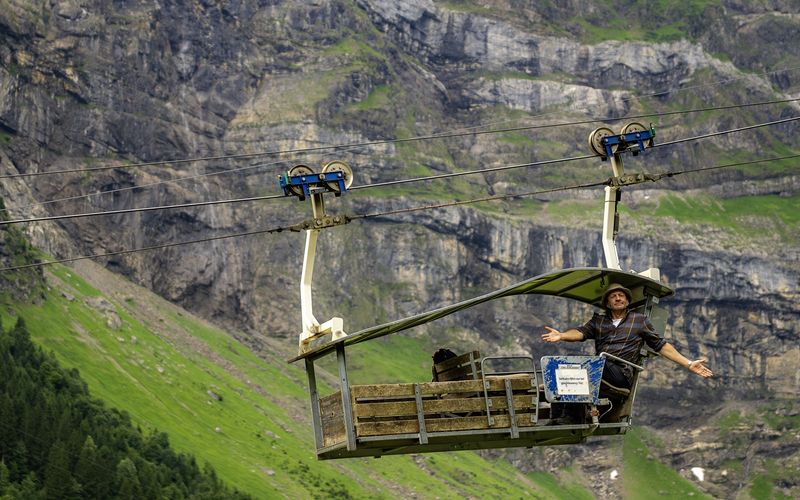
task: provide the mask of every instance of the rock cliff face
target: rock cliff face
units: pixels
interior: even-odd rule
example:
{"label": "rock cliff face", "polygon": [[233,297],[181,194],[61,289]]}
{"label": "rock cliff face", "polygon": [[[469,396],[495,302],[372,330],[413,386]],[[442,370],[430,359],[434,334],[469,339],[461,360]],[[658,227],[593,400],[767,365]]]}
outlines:
{"label": "rock cliff face", "polygon": [[[792,2],[717,2],[703,10],[644,11],[636,2],[615,2],[613,12],[628,12],[626,20],[611,14],[604,2],[560,2],[545,9],[509,1],[455,2],[364,0],[110,3],[90,1],[8,2],[0,14],[0,163],[3,175],[1,192],[12,218],[101,211],[278,194],[275,175],[298,163],[317,165],[337,157],[353,164],[357,185],[588,154],[585,137],[598,123],[585,123],[588,117],[613,117],[797,97],[800,16]],[[674,391],[715,401],[757,395],[798,396],[800,247],[796,228],[775,226],[763,234],[739,233],[714,225],[688,227],[676,218],[657,215],[652,201],[703,195],[719,200],[749,195],[777,195],[796,203],[799,183],[796,162],[676,177],[626,193],[620,248],[626,270],[657,266],[678,294],[664,303],[668,316],[666,335],[686,354],[707,356],[720,377],[708,386],[657,361],[648,375],[649,399],[674,397]],[[455,301],[557,268],[603,264],[599,236],[602,190],[575,190],[527,202],[446,208],[373,218],[324,232],[319,245],[328,265],[317,264],[315,299],[317,317],[343,316],[348,331]],[[301,234],[280,232],[108,257],[106,265],[181,305],[239,332],[257,345],[260,335],[283,336],[292,344],[299,329],[298,283],[303,247]],[[34,244],[56,257],[109,252],[275,227],[310,217],[307,204],[281,199],[82,218],[24,226]],[[330,211],[357,214],[513,192],[525,192],[608,178],[607,164],[594,160],[541,168],[515,169],[393,188],[356,190],[329,205]],[[443,320],[422,333],[465,339],[487,350],[542,353],[538,332],[543,324],[568,325],[583,321],[589,310],[549,299],[522,298],[490,305]],[[797,150],[798,121],[654,150],[628,163],[629,169],[676,170],[786,154]],[[654,118],[660,142],[799,115],[798,103]],[[579,124],[408,142],[380,142],[492,124],[492,129],[573,121]],[[652,404],[651,422],[680,419],[685,409],[659,410]],[[333,151],[295,151],[334,144],[362,144]],[[578,200],[578,215],[560,212],[568,199]],[[102,169],[53,175],[33,174],[98,167]],[[623,25],[634,35],[614,37]],[[126,163],[160,162],[131,168]]]}
{"label": "rock cliff face", "polygon": [[[429,130],[427,123],[485,119],[487,109],[539,113],[546,109],[589,109],[594,116],[616,116],[634,111],[641,89],[676,89],[702,73],[738,79],[750,95],[772,95],[772,82],[710,55],[701,42],[715,36],[752,38],[759,16],[782,16],[782,29],[798,19],[796,12],[766,13],[734,3],[726,6],[748,19],[735,28],[724,14],[716,19],[727,27],[722,36],[705,33],[668,43],[616,42],[586,44],[568,33],[553,34],[553,24],[564,12],[545,13],[523,8],[524,23],[503,2],[458,12],[432,2],[358,1],[358,9],[338,2],[216,5],[189,2],[115,5],[64,2],[42,12],[17,3],[1,17],[3,37],[0,112],[4,140],[3,165],[6,174],[29,174],[113,164],[270,151],[320,144],[350,143]],[[321,306],[369,322],[375,318],[348,310],[326,278],[345,284],[352,304],[377,301],[374,313],[389,319],[556,268],[603,263],[595,222],[571,229],[533,217],[524,220],[483,214],[467,207],[363,224],[353,239],[351,227],[331,235],[330,249],[344,263],[341,276],[320,276]],[[789,367],[797,352],[797,247],[726,249],[725,234],[688,235],[674,223],[658,234],[638,227],[619,241],[626,268],[642,269],[656,264],[680,294],[669,303],[674,338],[697,354],[708,354],[721,371],[752,377],[746,386],[797,394],[799,389]],[[295,334],[296,321],[279,312],[294,304],[302,238],[258,236],[110,258],[107,264],[184,306],[257,335]],[[2,189],[12,214],[21,216],[98,211],[250,196],[274,191],[274,173],[299,159],[262,155],[243,170],[241,161],[223,159],[100,171],[95,174],[7,178]],[[263,202],[67,220],[58,227],[43,223],[27,227],[35,244],[57,256],[114,251],[293,222],[308,215],[300,204]],[[543,130],[532,146],[515,147],[482,135],[442,141],[438,151],[421,142],[416,152],[386,143],[369,152],[337,152],[352,163],[362,184],[401,177],[404,166],[420,164],[435,172],[458,164],[469,169],[523,154],[538,160],[546,153],[572,153],[587,129],[576,126],[577,132]],[[468,328],[496,341],[492,321],[514,326],[521,350],[533,347],[528,333],[537,323],[574,321],[580,316],[564,306],[546,305],[535,317],[504,309],[465,318]],[[798,176],[766,170],[745,181],[734,176],[695,179],[694,190],[707,189],[723,197],[743,191],[795,195]],[[547,187],[550,180],[512,174],[504,179],[496,174],[470,178],[463,190]],[[702,124],[689,121],[667,126],[664,135],[737,124],[727,119]],[[415,204],[409,197],[386,202],[359,194],[350,210]],[[387,283],[403,283],[399,299],[384,291],[367,300],[356,296]],[[770,140],[792,143],[796,125],[769,130]],[[763,134],[751,133],[736,144],[739,149],[763,142]],[[667,165],[675,153],[656,151],[649,164]],[[700,148],[688,155],[691,163],[711,158]],[[537,146],[536,141],[554,142],[569,136],[568,145]],[[730,144],[724,136],[715,140],[712,151]],[[599,192],[575,193],[582,199],[600,198]],[[792,88],[794,73],[787,70],[783,85]],[[70,199],[49,205],[34,200]],[[764,350],[741,349],[764,342]],[[392,125],[385,112],[404,122]],[[662,187],[679,188],[684,179]]]}
{"label": "rock cliff face", "polygon": [[[797,284],[800,274],[792,261],[788,262],[765,255],[741,254],[644,237],[620,237],[619,250],[625,269],[643,270],[649,267],[660,267],[663,280],[678,291],[677,296],[663,300],[662,307],[669,312],[666,335],[688,355],[708,357],[721,374],[720,389],[744,394],[756,391],[786,395],[798,395],[796,374],[798,350],[797,337]],[[388,316],[394,319],[416,311],[416,303],[407,301],[412,297],[435,306],[460,300],[556,269],[602,264],[603,253],[598,231],[542,226],[527,220],[501,220],[465,209],[408,218],[400,228],[392,224],[376,224],[359,230],[370,234],[375,243],[364,250],[363,257],[335,272],[323,273],[319,279],[348,283],[347,278],[359,281],[358,273],[374,276],[395,276],[402,294],[377,295]],[[513,338],[518,350],[539,353],[551,348],[537,342],[542,324],[569,325],[587,319],[588,310],[548,298],[515,298],[513,306],[502,304],[480,308],[449,320],[439,320],[442,325],[465,328],[477,333],[492,345],[508,344]],[[350,256],[362,254],[348,244],[354,229],[346,227],[325,246],[340,263]],[[669,388],[677,383],[671,366],[654,363],[653,383]],[[327,307],[340,302],[339,293],[332,289],[330,300],[322,302]],[[427,229],[406,230],[412,224]],[[726,374],[736,377],[736,382],[725,378]],[[418,237],[424,231],[425,243]]]}

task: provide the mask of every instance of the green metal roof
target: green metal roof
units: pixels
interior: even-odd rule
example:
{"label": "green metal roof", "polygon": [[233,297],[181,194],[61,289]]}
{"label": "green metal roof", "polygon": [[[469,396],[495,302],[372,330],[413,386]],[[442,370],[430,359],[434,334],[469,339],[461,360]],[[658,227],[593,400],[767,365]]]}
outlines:
{"label": "green metal roof", "polygon": [[415,327],[488,301],[510,296],[526,294],[540,294],[568,298],[599,307],[603,292],[610,283],[619,283],[630,289],[633,295],[630,307],[635,308],[644,304],[646,294],[660,298],[673,295],[674,291],[662,283],[639,274],[606,268],[571,268],[540,275],[502,289],[454,304],[398,320],[365,329],[315,347],[289,360],[290,363],[307,358],[315,359],[335,350],[338,345],[348,346]]}

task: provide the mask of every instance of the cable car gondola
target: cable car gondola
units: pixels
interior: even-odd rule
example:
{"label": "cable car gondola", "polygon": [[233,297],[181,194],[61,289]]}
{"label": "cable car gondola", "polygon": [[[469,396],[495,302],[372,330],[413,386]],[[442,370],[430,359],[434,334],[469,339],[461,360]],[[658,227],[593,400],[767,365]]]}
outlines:
{"label": "cable car gondola", "polygon": [[[517,295],[538,294],[574,300],[602,308],[602,294],[610,283],[620,283],[632,292],[630,307],[650,315],[659,300],[675,292],[660,281],[657,268],[640,273],[621,271],[616,251],[616,207],[621,186],[637,182],[637,176],[624,176],[621,153],[638,153],[651,145],[656,132],[639,124],[628,124],[618,136],[603,127],[590,134],[590,148],[604,160],[610,158],[615,175],[606,190],[603,239],[607,267],[583,267],[553,271],[468,300],[346,335],[341,317],[320,324],[312,314],[311,288],[317,236],[321,228],[347,223],[348,217],[329,217],[325,213],[322,195],[332,191],[339,197],[352,184],[352,170],[341,162],[317,175],[304,169],[282,175],[281,184],[288,196],[311,197],[314,219],[305,224],[307,236],[301,282],[302,331],[299,343],[299,354],[288,362],[304,361],[308,379],[317,458],[328,459],[464,450],[583,443],[588,437],[623,434],[630,428],[638,378],[644,367],[605,353],[600,356],[543,356],[537,363],[532,356],[481,356],[475,350],[435,365],[436,381],[413,383],[350,385],[348,377],[346,349],[356,344],[400,332],[489,301]],[[607,387],[601,381],[602,368],[607,358],[633,366],[635,373],[631,389]],[[339,378],[338,391],[320,397],[316,376],[316,362],[329,355],[336,355]],[[568,404],[584,410],[577,421],[562,424],[554,418],[553,404]],[[347,176],[333,184],[325,175],[329,172]],[[514,369],[499,368],[511,361]],[[330,340],[314,345],[329,334]]]}

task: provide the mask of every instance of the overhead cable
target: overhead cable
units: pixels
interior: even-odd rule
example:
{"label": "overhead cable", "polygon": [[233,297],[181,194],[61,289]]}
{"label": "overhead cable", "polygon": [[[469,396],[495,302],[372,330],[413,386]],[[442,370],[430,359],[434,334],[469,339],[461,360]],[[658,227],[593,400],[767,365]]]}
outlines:
{"label": "overhead cable", "polygon": [[[307,224],[303,222],[296,224],[281,226],[268,229],[256,230],[180,242],[174,242],[133,249],[117,251],[100,254],[95,254],[0,268],[0,272],[39,267],[54,264],[60,264],[89,259],[95,259],[140,252],[227,239],[262,234],[278,233],[286,231],[298,231]],[[349,216],[343,216],[350,221],[361,219],[366,219],[434,209],[507,199],[521,198],[562,191],[575,190],[612,184],[613,179],[609,178],[603,181],[565,186],[520,193],[513,193],[473,199],[383,211]],[[653,175],[650,180],[656,181],[662,178],[716,169],[729,168],[783,160],[800,157],[800,154],[774,158],[746,161],[701,168],[665,172]]]}
{"label": "overhead cable", "polygon": [[108,252],[106,253],[81,256],[41,262],[23,265],[0,268],[0,272],[24,269],[29,268],[41,267],[46,265],[67,263],[81,260],[101,258],[162,249],[192,244],[202,243],[227,239],[261,234],[274,233],[291,230],[294,226],[282,226],[273,228],[243,232],[180,242],[175,242],[149,246],[132,249]]}
{"label": "overhead cable", "polygon": [[767,71],[755,74],[748,74],[742,77],[725,79],[710,83],[693,85],[683,87],[673,90],[668,89],[640,96],[641,97],[654,97],[667,95],[673,93],[678,93],[696,89],[722,85],[753,77],[751,76],[763,75],[765,76],[779,73],[790,72],[800,69],[800,65],[794,67],[784,68],[777,70]]}
{"label": "overhead cable", "polygon": [[[174,242],[133,249],[109,252],[100,254],[87,255],[15,266],[0,268],[0,272],[18,270],[29,268],[40,267],[47,265],[68,263],[80,260],[102,258],[126,254],[155,250],[185,245],[201,243],[268,233],[278,233],[286,231],[298,231],[298,227],[303,227],[304,223],[299,223],[266,229],[242,232],[181,242]],[[605,184],[607,181],[585,184],[547,189],[534,192],[499,196],[452,203],[433,206],[429,206],[352,216],[346,216],[350,220],[371,218],[381,216],[391,215],[397,213],[431,209],[459,204],[474,203],[497,199],[519,197],[590,187]]]}
{"label": "overhead cable", "polygon": [[278,194],[274,195],[269,195],[253,197],[188,203],[168,205],[134,208],[104,211],[98,212],[92,212],[47,216],[34,218],[0,221],[0,226],[19,223],[30,222],[49,221],[78,218],[115,215],[144,212],[196,207],[257,201],[273,199],[284,198],[284,194]]}
{"label": "overhead cable", "polygon": [[[73,214],[67,214],[14,220],[0,221],[0,226],[12,224],[98,216],[112,215],[172,209],[200,207],[213,205],[249,202],[285,198],[283,194],[262,196],[167,205]],[[350,190],[363,189],[448,178],[522,168],[594,158],[595,154],[519,164],[473,170],[391,181],[351,187]],[[658,147],[707,138],[731,133],[800,120],[800,116],[785,119],[716,132],[667,142],[654,145],[653,147]]]}
{"label": "overhead cable", "polygon": [[[555,192],[587,188],[613,184],[613,177],[602,181],[560,187],[529,192],[504,194],[468,200],[429,205],[354,216],[348,216],[349,220],[377,217],[417,211],[442,208],[484,202],[533,196]],[[662,179],[684,174],[763,163],[768,162],[780,161],[795,158],[800,158],[800,154],[779,157],[738,162],[701,168],[665,172],[654,174],[647,174],[647,180],[654,182]]]}
{"label": "overhead cable", "polygon": [[488,173],[512,169],[522,168],[568,162],[593,158],[597,157],[594,155],[584,155],[579,156],[525,163],[495,167],[490,167],[482,169],[460,172],[455,172],[398,180],[373,183],[368,185],[356,186],[351,187],[350,190],[374,188],[395,185],[441,179],[470,175]]}
{"label": "overhead cable", "polygon": [[[284,194],[274,194],[255,197],[208,201],[169,205],[114,210],[73,214],[66,214],[14,220],[0,221],[0,226],[12,224],[31,222],[50,221],[65,219],[113,215],[183,208],[190,208],[214,205],[257,201],[286,198]],[[512,169],[537,166],[593,158],[594,154],[575,157],[565,158],[505,166],[436,175],[376,183],[351,187],[350,190],[364,189],[447,178]]]}
{"label": "overhead cable", "polygon": [[796,117],[793,117],[769,122],[737,128],[725,131],[715,132],[687,138],[664,142],[655,144],[653,147],[661,147],[697,140],[723,135],[733,132],[738,132],[762,127],[775,125],[795,121],[800,119],[800,115]]}
{"label": "overhead cable", "polygon": [[[15,208],[20,209],[60,202],[125,191],[148,188],[164,184],[174,184],[188,180],[240,172],[289,162],[291,160],[280,160],[272,162],[257,164],[211,172],[170,179],[120,188],[103,190],[90,193],[43,201]],[[535,127],[550,127],[594,123],[598,121],[608,121],[631,120],[640,118],[692,113],[704,111],[717,110],[790,102],[799,99],[786,99],[777,101],[769,101],[716,107],[659,113],[652,115],[635,115],[617,118],[596,119],[550,125],[538,125]],[[8,208],[1,208],[0,212],[7,212]]]}
{"label": "overhead cable", "polygon": [[72,173],[85,173],[105,170],[135,168],[172,164],[180,164],[203,161],[252,158],[262,156],[305,153],[389,144],[395,144],[436,139],[493,134],[588,124],[600,122],[608,122],[703,112],[723,110],[800,101],[800,97],[787,99],[693,109],[617,117],[593,118],[585,120],[513,127],[480,131],[473,130],[466,132],[450,132],[405,138],[388,139],[303,148],[225,155],[137,163],[100,166],[80,169],[67,169],[52,171],[20,173],[0,175],[1,179],[42,176]]}
{"label": "overhead cable", "polygon": [[[48,200],[21,206],[15,207],[18,210],[55,203],[82,199],[92,197],[122,192],[130,190],[144,189],[160,185],[198,179],[202,178],[260,168],[267,166],[273,166],[289,162],[292,160],[279,160],[274,162],[260,163],[220,171],[210,172],[148,183],[112,189]],[[0,213],[8,211],[8,208],[1,208]]]}
{"label": "overhead cable", "polygon": [[[209,172],[139,185],[100,191],[44,201],[18,207],[20,209],[95,196],[152,187],[163,184],[176,183],[189,180],[250,170],[289,162],[292,160],[279,160],[273,162],[256,164],[213,172]],[[601,121],[615,121],[682,114],[714,110],[718,110],[756,106],[769,104],[782,103],[800,100],[800,98],[733,105],[659,113],[648,115],[634,115],[618,118],[596,119],[550,125],[531,126],[535,128],[555,127],[593,123]],[[0,176],[0,179],[8,177],[21,176],[25,174],[11,174],[7,176]],[[347,146],[328,146],[332,148],[339,147],[344,150]],[[8,208],[1,208],[0,213],[7,212]],[[493,131],[485,131],[484,133],[500,133]],[[413,140],[423,140],[421,136]],[[463,133],[467,135],[472,133]]]}
{"label": "overhead cable", "polygon": [[796,158],[800,158],[800,154],[793,154],[780,157],[764,159],[745,161],[727,164],[705,167],[675,171],[672,171],[659,174],[655,174],[656,180],[666,177],[672,177],[678,175],[689,173],[693,173],[714,170],[739,166],[744,166],[766,162],[781,161]]}
{"label": "overhead cable", "polygon": [[608,185],[609,180],[573,185],[527,192],[498,195],[467,200],[458,201],[414,207],[371,213],[347,217],[351,220],[373,218],[425,210],[430,210],[471,204],[492,201],[497,201],[506,199],[521,198],[549,193]]}

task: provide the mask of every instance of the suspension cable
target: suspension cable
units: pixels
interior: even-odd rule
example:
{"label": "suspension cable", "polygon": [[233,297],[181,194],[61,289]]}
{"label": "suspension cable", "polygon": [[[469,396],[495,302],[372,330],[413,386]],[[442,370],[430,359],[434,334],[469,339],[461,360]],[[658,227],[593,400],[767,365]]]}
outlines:
{"label": "suspension cable", "polygon": [[284,198],[283,194],[267,195],[254,197],[218,200],[169,205],[145,207],[93,212],[47,216],[34,218],[0,221],[0,226],[20,223],[46,221],[101,216],[116,215],[134,213],[185,208],[202,207],[206,206],[258,201],[265,200]]}
{"label": "suspension cable", "polygon": [[[94,196],[98,196],[131,190],[144,189],[160,185],[174,183],[225,174],[238,172],[286,163],[291,160],[279,160],[274,162],[264,163],[259,163],[220,171],[210,172],[148,183],[94,192],[38,202],[16,207],[17,210],[66,201],[77,200]],[[8,211],[8,208],[0,208],[0,213]]]}
{"label": "suspension cable", "polygon": [[798,101],[800,98],[786,99],[684,110],[616,117],[594,118],[584,120],[551,124],[530,125],[482,131],[450,132],[405,138],[389,139],[303,148],[224,155],[125,164],[110,165],[77,169],[66,169],[53,171],[10,174],[0,175],[0,179],[4,179],[53,175],[71,173],[82,173],[116,169],[138,168],[152,166],[171,164],[182,164],[194,162],[218,160],[243,159],[265,156],[306,153],[380,145],[392,143],[397,144],[411,142],[446,138],[503,133],[588,124],[599,122],[610,122],[623,120],[665,116],[741,108]]}
{"label": "suspension cable", "polygon": [[[85,213],[58,215],[14,220],[0,221],[0,226],[21,223],[59,220],[63,219],[122,214],[182,208],[188,208],[222,204],[239,203],[284,198],[282,194],[252,197],[169,205]],[[522,168],[588,159],[596,155],[584,155],[580,156],[543,161],[458,172],[377,183],[354,187],[350,190],[363,189],[408,183],[425,181],[462,176],[487,173],[511,169]],[[670,145],[722,135],[752,129],[800,120],[800,116],[768,122],[671,141],[655,145],[654,147]]]}
{"label": "suspension cable", "polygon": [[797,116],[765,123],[747,126],[742,127],[726,131],[722,131],[705,134],[688,138],[674,140],[656,144],[652,147],[661,147],[697,140],[723,135],[733,132],[738,132],[768,126],[791,122],[800,119],[800,116]]}
{"label": "suspension cable", "polygon": [[[26,208],[67,201],[130,190],[143,189],[159,185],[179,182],[218,175],[233,173],[286,163],[291,160],[279,160],[274,162],[262,163],[215,172],[210,172],[150,183],[142,185],[130,186],[86,194],[72,196],[33,203],[16,208],[20,210]],[[615,121],[648,117],[665,116],[677,114],[683,114],[714,110],[730,109],[790,102],[800,100],[800,98],[787,99],[723,106],[659,113],[652,115],[633,115],[625,117],[588,120],[550,125],[543,125],[527,127],[526,129],[546,127],[550,126],[555,127],[570,125],[594,123],[598,121]],[[0,213],[8,212],[9,208],[0,208]],[[391,185],[396,182],[387,182],[376,185]],[[359,186],[351,189],[362,189],[369,186]],[[480,133],[499,133],[496,131],[486,131]],[[0,179],[8,177],[0,175]],[[346,150],[346,145],[340,147]],[[506,168],[519,168],[514,166]]]}
{"label": "suspension cable", "polygon": [[0,268],[0,272],[18,270],[29,268],[40,267],[47,265],[68,263],[80,260],[102,258],[155,250],[187,245],[255,235],[260,234],[277,233],[288,230],[292,230],[294,226],[278,226],[280,227],[236,233],[180,242],[173,242],[132,249],[108,252],[100,254],[87,255],[22,265]]}
{"label": "suspension cable", "polygon": [[[180,246],[262,234],[280,233],[286,231],[299,231],[305,227],[304,223],[293,224],[266,229],[249,231],[180,242],[174,242],[133,249],[117,251],[100,254],[95,254],[0,268],[0,272],[42,267],[47,265],[67,263],[80,260],[101,258]],[[374,218],[426,210],[430,210],[490,201],[528,197],[562,191],[583,189],[612,184],[612,178],[603,181],[565,186],[521,193],[513,193],[460,201],[413,207],[349,216],[345,216],[348,221]],[[746,161],[701,168],[665,172],[651,176],[650,180],[654,182],[666,177],[699,172],[716,169],[729,168],[782,160],[800,157],[800,153],[783,157]]]}

